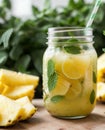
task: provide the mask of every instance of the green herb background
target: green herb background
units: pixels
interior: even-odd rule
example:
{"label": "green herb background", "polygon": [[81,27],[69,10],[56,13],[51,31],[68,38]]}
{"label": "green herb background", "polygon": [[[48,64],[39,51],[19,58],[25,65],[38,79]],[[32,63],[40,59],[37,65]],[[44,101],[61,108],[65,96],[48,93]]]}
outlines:
{"label": "green herb background", "polygon": [[[45,0],[45,5],[44,3],[43,8],[41,11],[38,7],[32,6],[33,17],[24,21],[20,18],[15,17],[11,15],[11,4],[10,0],[3,0],[1,5],[0,8],[0,38],[0,68],[5,68],[30,74],[37,75],[40,77],[40,82],[35,94],[37,98],[41,98],[42,96],[42,62],[43,54],[47,46],[45,43],[46,43],[47,33],[47,31],[49,27],[66,26],[85,26],[94,3],[92,4],[87,3],[86,4],[84,0],[78,0],[76,3],[74,0],[70,0],[67,5],[66,7],[58,7],[53,9],[51,6],[50,0]],[[103,30],[105,30],[105,4],[103,3],[102,3],[95,18],[94,22],[92,26],[94,30],[94,39],[95,43],[94,46],[97,52],[98,56],[102,53],[103,53],[102,48],[105,48],[105,37],[103,34]]]}

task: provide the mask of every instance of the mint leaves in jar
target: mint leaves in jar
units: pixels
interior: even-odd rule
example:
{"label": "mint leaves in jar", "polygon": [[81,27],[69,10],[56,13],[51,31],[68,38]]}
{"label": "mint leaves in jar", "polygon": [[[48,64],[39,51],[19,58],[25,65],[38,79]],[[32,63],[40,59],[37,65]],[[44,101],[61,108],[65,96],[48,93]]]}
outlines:
{"label": "mint leaves in jar", "polygon": [[57,81],[57,77],[58,77],[56,72],[55,71],[55,65],[52,59],[51,58],[48,62],[47,70],[48,82],[48,87],[49,91],[51,91],[55,88]]}

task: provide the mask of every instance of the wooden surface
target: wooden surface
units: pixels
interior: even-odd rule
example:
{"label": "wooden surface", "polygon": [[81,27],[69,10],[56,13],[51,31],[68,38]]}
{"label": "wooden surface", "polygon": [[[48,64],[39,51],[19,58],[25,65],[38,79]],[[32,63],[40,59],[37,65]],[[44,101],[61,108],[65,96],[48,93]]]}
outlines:
{"label": "wooden surface", "polygon": [[87,117],[83,119],[73,120],[65,120],[56,118],[51,116],[46,110],[43,105],[43,101],[39,99],[35,99],[33,102],[38,109],[35,115],[30,119],[26,121],[17,123],[17,124],[11,127],[8,127],[4,129],[5,128],[1,128],[0,130],[7,130],[5,129],[12,130],[105,130],[105,104],[99,103],[98,102],[95,108],[91,114]]}

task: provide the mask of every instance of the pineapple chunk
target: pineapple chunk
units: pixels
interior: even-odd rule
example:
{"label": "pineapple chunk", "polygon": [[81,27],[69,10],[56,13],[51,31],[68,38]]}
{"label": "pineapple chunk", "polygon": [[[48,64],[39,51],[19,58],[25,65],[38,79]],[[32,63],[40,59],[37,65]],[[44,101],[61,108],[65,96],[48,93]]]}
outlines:
{"label": "pineapple chunk", "polygon": [[9,126],[14,124],[21,119],[23,111],[23,108],[13,100],[6,97],[2,95],[0,95],[0,126]]}
{"label": "pineapple chunk", "polygon": [[24,85],[22,86],[18,86],[10,87],[6,90],[8,91],[4,91],[6,92],[2,94],[6,96],[13,99],[17,99],[25,96],[28,96],[31,101],[34,96],[34,85]]}
{"label": "pineapple chunk", "polygon": [[0,81],[0,94],[4,94],[8,89],[8,86],[4,84]]}
{"label": "pineapple chunk", "polygon": [[34,106],[30,101],[28,97],[26,96],[21,98],[20,98],[15,101],[17,103],[20,105],[21,105],[21,106],[24,110],[21,120],[25,120],[29,118],[33,115],[34,115],[34,114],[36,111],[37,110]]}
{"label": "pineapple chunk", "polygon": [[0,82],[0,94],[3,93],[5,87],[4,86],[2,82]]}
{"label": "pineapple chunk", "polygon": [[98,58],[97,69],[97,101],[105,102],[105,53],[103,54]]}
{"label": "pineapple chunk", "polygon": [[97,64],[98,70],[105,68],[105,53],[103,53],[98,59],[98,63]]}
{"label": "pineapple chunk", "polygon": [[103,54],[98,58],[97,69],[97,81],[100,82],[105,82],[105,53]]}
{"label": "pineapple chunk", "polygon": [[29,85],[34,85],[35,89],[36,87],[37,86],[39,81],[39,77],[38,76],[34,76],[26,74],[25,74],[18,72],[13,71],[4,69],[0,69],[0,80],[1,82],[6,84],[8,86],[12,86],[10,87],[14,86]]}
{"label": "pineapple chunk", "polygon": [[105,83],[101,82],[98,82],[97,85],[97,97],[96,95],[97,101],[105,102]]}

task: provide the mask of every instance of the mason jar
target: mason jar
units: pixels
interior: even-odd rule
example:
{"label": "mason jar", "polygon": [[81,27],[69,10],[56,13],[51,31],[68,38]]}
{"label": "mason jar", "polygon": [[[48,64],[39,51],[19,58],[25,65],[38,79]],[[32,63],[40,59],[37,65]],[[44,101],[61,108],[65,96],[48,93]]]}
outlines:
{"label": "mason jar", "polygon": [[93,40],[93,33],[92,28],[72,27],[59,27],[55,28],[49,28],[48,33],[48,47],[45,52],[43,58],[43,98],[45,107],[51,115],[52,115],[59,118],[69,119],[73,119],[82,118],[88,116],[92,111],[95,106],[96,102],[96,81],[97,59],[97,55],[95,50],[93,46],[94,41]]}

